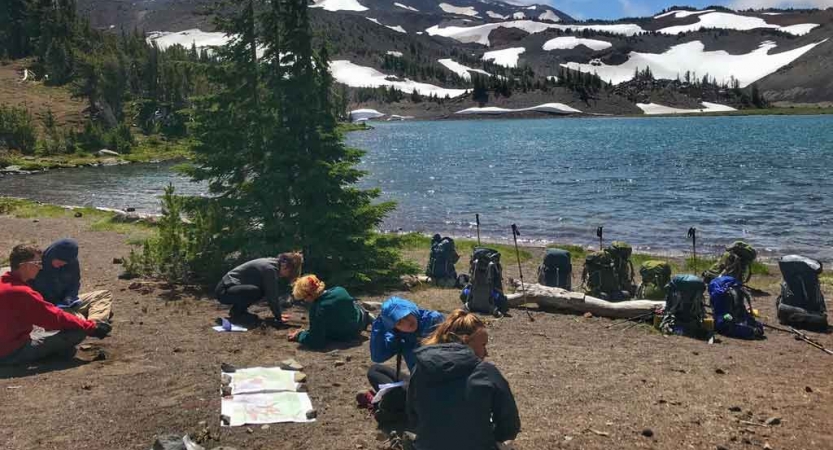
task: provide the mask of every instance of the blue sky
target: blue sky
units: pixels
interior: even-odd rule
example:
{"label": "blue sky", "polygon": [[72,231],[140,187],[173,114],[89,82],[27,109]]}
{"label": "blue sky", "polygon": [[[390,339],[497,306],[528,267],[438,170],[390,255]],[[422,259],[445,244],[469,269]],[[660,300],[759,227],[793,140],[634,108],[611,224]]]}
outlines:
{"label": "blue sky", "polygon": [[[700,8],[711,5],[721,5],[737,9],[757,8],[784,8],[788,7],[805,8],[820,8],[833,7],[833,0],[544,0],[544,2],[571,15],[577,19],[614,19],[629,16],[650,16],[663,9],[673,5],[686,5]],[[541,1],[527,0],[526,3],[540,3]]]}

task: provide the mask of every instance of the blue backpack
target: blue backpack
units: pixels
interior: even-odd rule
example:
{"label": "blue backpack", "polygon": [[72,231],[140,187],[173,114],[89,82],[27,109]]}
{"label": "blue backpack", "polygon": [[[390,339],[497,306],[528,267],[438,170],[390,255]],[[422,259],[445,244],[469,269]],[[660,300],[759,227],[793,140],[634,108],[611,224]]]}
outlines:
{"label": "blue backpack", "polygon": [[716,331],[722,335],[744,339],[758,339],[763,338],[764,334],[763,324],[755,320],[751,313],[751,300],[748,293],[744,291],[742,283],[736,278],[729,276],[721,276],[711,281],[708,288],[713,310]]}

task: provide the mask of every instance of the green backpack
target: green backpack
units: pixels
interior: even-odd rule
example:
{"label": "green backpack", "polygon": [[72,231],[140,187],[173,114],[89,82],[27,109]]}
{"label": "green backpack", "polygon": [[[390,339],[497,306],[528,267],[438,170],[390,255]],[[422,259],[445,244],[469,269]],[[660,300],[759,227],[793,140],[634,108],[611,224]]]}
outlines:
{"label": "green backpack", "polygon": [[611,256],[618,285],[617,291],[627,291],[632,297],[636,291],[636,286],[634,282],[634,271],[633,266],[630,260],[632,253],[632,247],[628,244],[621,241],[614,241],[605,251]]}
{"label": "green backpack", "polygon": [[672,271],[670,265],[663,261],[650,260],[643,263],[640,269],[640,273],[642,280],[637,292],[637,297],[646,299],[659,300],[665,299],[666,293],[666,287],[670,281]]}
{"label": "green backpack", "polygon": [[731,276],[739,280],[744,284],[748,282],[752,274],[752,265],[757,256],[756,250],[750,245],[743,241],[737,241],[728,247],[719,260],[709,269],[702,273],[702,277],[708,285],[712,280],[721,276]]}
{"label": "green backpack", "polygon": [[603,298],[609,298],[615,295],[619,290],[619,286],[618,279],[615,273],[613,259],[609,253],[605,251],[600,251],[586,255],[584,269],[582,275],[582,284],[587,294]]}

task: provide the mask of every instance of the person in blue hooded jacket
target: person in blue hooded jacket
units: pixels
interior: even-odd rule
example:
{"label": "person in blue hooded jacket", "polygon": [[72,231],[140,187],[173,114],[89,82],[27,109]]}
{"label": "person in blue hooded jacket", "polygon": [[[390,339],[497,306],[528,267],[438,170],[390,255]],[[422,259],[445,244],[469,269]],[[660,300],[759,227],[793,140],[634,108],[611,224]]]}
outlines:
{"label": "person in blue hooded jacket", "polygon": [[[397,373],[397,369],[381,364],[400,354],[410,372],[414,367],[416,363],[414,352],[421,344],[421,340],[429,336],[444,319],[444,315],[437,311],[420,309],[417,305],[410,301],[396,297],[391,297],[382,304],[381,312],[372,325],[370,336],[370,346],[371,360],[375,363],[368,370],[368,379],[374,391],[378,391],[380,385],[406,380],[407,376]],[[368,405],[373,396],[373,392],[358,394],[357,399],[360,405]]]}
{"label": "person in blue hooded jacket", "polygon": [[80,265],[78,260],[79,248],[77,242],[72,239],[62,239],[52,243],[42,254],[42,268],[32,283],[32,287],[41,294],[43,298],[66,312],[88,320],[109,322],[112,316],[112,305],[113,297],[111,292],[107,290],[101,290],[79,294],[81,283]]}

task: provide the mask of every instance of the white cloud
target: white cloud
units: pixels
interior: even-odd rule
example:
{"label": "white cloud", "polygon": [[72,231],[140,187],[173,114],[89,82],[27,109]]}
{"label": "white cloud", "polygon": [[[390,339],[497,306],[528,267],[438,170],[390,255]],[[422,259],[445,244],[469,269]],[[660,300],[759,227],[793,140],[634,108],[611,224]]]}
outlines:
{"label": "white cloud", "polygon": [[833,7],[833,0],[731,0],[730,7],[734,9],[745,9],[784,8],[817,8],[821,9]]}

